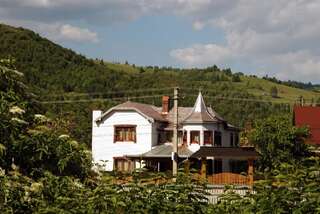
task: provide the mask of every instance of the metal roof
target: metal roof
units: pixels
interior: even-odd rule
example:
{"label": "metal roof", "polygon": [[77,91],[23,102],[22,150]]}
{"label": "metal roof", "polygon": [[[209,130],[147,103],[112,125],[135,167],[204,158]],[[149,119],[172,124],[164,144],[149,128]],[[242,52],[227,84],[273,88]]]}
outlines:
{"label": "metal roof", "polygon": [[144,104],[135,102],[127,101],[127,102],[120,104],[110,109],[106,112],[100,117],[96,119],[96,121],[100,121],[101,120],[112,112],[115,111],[132,110],[136,111],[144,116],[149,119],[163,122],[169,122],[160,114],[162,113],[158,112],[156,107],[152,105]]}
{"label": "metal roof", "polygon": [[[172,143],[164,143],[166,144],[159,145],[154,147],[149,151],[140,155],[129,155],[126,157],[133,157],[152,158],[171,158],[173,150],[173,148]],[[181,157],[185,158],[189,157],[194,153],[185,146],[179,146],[178,149],[178,156]]]}
{"label": "metal roof", "polygon": [[227,157],[237,159],[242,159],[253,158],[255,159],[258,155],[254,147],[223,147],[205,146],[201,146],[199,150],[192,154],[190,158],[212,157],[219,158],[223,158]]}

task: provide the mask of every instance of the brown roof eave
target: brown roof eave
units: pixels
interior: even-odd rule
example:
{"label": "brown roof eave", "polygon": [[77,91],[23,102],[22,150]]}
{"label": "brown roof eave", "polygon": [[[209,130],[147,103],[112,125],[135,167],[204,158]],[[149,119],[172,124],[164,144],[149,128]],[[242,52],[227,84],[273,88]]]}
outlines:
{"label": "brown roof eave", "polygon": [[201,146],[200,149],[191,155],[191,158],[211,157],[220,158],[227,158],[225,157],[236,159],[257,159],[258,155],[254,147],[217,147],[209,146],[211,147],[205,146]]}

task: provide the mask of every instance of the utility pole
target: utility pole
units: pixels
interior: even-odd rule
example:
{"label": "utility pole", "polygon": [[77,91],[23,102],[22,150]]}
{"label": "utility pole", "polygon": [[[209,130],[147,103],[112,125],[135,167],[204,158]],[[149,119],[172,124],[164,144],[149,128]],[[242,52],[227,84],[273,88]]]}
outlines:
{"label": "utility pole", "polygon": [[180,88],[176,87],[174,89],[174,98],[173,96],[174,104],[174,112],[173,131],[173,144],[172,161],[173,161],[172,166],[173,177],[176,177],[178,169],[178,102],[179,96],[178,98],[179,89]]}

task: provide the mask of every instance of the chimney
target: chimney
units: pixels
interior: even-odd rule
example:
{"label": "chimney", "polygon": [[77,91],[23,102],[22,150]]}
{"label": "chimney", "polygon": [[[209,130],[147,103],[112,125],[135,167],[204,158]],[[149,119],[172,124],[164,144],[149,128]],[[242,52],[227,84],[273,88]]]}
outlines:
{"label": "chimney", "polygon": [[169,101],[170,97],[168,96],[163,96],[162,99],[162,114],[164,115],[168,114],[169,110]]}

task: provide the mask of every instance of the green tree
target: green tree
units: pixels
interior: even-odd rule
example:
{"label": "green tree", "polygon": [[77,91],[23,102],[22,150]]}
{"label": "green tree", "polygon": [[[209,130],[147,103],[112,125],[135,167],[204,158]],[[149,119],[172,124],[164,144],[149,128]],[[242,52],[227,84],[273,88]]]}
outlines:
{"label": "green tree", "polygon": [[232,75],[232,82],[241,82],[240,75],[236,74]]}
{"label": "green tree", "polygon": [[30,175],[38,176],[47,170],[57,175],[71,175],[83,178],[89,174],[91,169],[91,156],[83,144],[79,144],[67,135],[58,132],[52,127],[55,127],[54,122],[45,116],[40,114],[33,113],[41,108],[32,100],[32,95],[23,83],[23,75],[17,71],[4,66],[0,65],[0,132],[1,136],[0,149],[0,167],[5,170],[10,170],[12,165],[18,165],[23,173]]}
{"label": "green tree", "polygon": [[249,139],[255,146],[260,155],[259,161],[261,170],[268,168],[269,170],[275,168],[284,162],[289,162],[292,160],[296,160],[300,158],[306,157],[308,154],[308,146],[304,142],[306,137],[308,137],[308,128],[298,128],[292,125],[292,118],[289,116],[272,116],[264,120],[259,120],[254,123],[253,131],[250,134]]}

